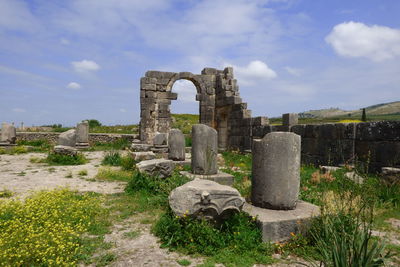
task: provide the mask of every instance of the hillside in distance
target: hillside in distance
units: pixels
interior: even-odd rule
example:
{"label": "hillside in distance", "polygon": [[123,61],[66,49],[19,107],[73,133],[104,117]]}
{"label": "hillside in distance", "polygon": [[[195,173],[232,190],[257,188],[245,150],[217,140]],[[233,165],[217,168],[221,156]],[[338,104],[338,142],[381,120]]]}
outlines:
{"label": "hillside in distance", "polygon": [[[299,118],[322,118],[343,117],[350,117],[361,116],[362,108],[356,110],[352,110],[348,111],[337,108],[330,108],[328,109],[312,110],[300,113],[299,114]],[[371,106],[365,107],[367,115],[371,116],[386,115],[391,115],[400,114],[400,100],[395,102],[385,103],[373,105]]]}

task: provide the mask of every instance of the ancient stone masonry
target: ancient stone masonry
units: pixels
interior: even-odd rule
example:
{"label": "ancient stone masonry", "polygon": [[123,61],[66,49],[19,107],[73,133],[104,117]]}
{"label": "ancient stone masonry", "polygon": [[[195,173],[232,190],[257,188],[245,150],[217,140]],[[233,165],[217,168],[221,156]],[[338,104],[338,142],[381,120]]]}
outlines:
{"label": "ancient stone masonry", "polygon": [[168,133],[171,127],[171,118],[170,107],[171,101],[177,99],[177,94],[172,92],[172,87],[175,81],[182,79],[192,81],[196,88],[197,92],[196,99],[199,103],[200,123],[210,126],[216,129],[218,133],[219,148],[228,148],[231,144],[238,147],[241,143],[245,143],[250,147],[250,139],[249,132],[244,128],[234,134],[234,138],[230,138],[230,133],[234,128],[246,126],[248,122],[242,122],[245,118],[250,119],[251,113],[247,108],[247,104],[243,103],[239,95],[239,90],[236,79],[234,79],[232,68],[226,68],[223,70],[219,70],[212,68],[204,68],[200,74],[193,74],[189,72],[179,72],[181,73],[170,72],[148,71],[141,79],[141,88],[140,95],[141,107],[140,138],[142,142],[151,144],[157,132],[160,133]]}
{"label": "ancient stone masonry", "polygon": [[379,172],[381,167],[400,167],[400,122],[378,122],[349,124],[298,125],[298,114],[289,113],[282,116],[283,126],[271,126],[267,117],[251,117],[251,111],[247,109],[247,103],[242,102],[239,93],[239,88],[233,74],[233,68],[226,68],[222,70],[211,68],[204,68],[200,74],[193,74],[189,72],[170,72],[148,71],[141,81],[141,106],[140,139],[142,143],[153,144],[154,137],[158,133],[167,134],[171,127],[170,103],[179,96],[171,91],[174,82],[180,79],[185,79],[193,82],[197,90],[196,99],[199,103],[200,123],[210,126],[217,130],[218,136],[218,148],[246,151],[251,151],[253,139],[262,138],[268,133],[278,131],[293,132],[301,136],[302,162],[318,165],[336,165],[346,163],[353,163],[356,159],[369,162],[368,170]]}

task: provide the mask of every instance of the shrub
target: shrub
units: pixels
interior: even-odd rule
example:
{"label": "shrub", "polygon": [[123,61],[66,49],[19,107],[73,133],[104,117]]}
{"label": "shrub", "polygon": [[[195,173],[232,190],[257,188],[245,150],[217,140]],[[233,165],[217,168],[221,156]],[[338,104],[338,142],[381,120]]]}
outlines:
{"label": "shrub", "polygon": [[103,212],[100,199],[90,194],[77,194],[66,189],[60,189],[48,192],[40,192],[36,193],[24,201],[14,200],[8,200],[0,201],[0,262],[6,266],[65,266],[76,265],[79,255],[83,252],[81,242],[81,235],[90,229],[95,221],[95,217]]}
{"label": "shrub", "polygon": [[31,150],[34,151],[42,151],[49,150],[51,147],[51,145],[48,140],[42,139],[38,139],[40,140],[30,140],[32,141],[24,140],[17,140],[17,144],[20,145],[30,146],[35,147]]}
{"label": "shrub", "polygon": [[84,164],[88,161],[83,154],[79,153],[75,155],[64,155],[53,153],[49,153],[46,159],[42,161],[45,162],[51,165],[79,165]]}
{"label": "shrub", "polygon": [[20,154],[27,153],[28,151],[28,149],[24,146],[16,146],[12,148],[10,152],[10,154]]}
{"label": "shrub", "polygon": [[161,195],[168,196],[171,191],[177,187],[182,185],[189,181],[189,178],[183,176],[178,173],[174,173],[171,177],[166,178],[162,178],[155,176],[151,176],[138,172],[137,171],[129,183],[126,190],[128,192],[146,191],[152,194],[157,195]]}
{"label": "shrub", "polygon": [[107,152],[107,153],[102,161],[102,164],[105,165],[116,166],[120,166],[121,164],[121,156],[119,152],[117,151],[109,151],[111,152]]}
{"label": "shrub", "polygon": [[135,168],[136,162],[133,158],[132,156],[128,155],[126,156],[121,157],[120,164],[122,168],[122,169],[127,170],[134,170]]}
{"label": "shrub", "polygon": [[198,220],[187,217],[182,218],[175,216],[171,210],[162,215],[153,228],[153,232],[160,238],[163,246],[171,249],[190,254],[200,254],[208,256],[213,256],[216,261],[226,264],[234,262],[241,266],[251,266],[255,263],[271,263],[272,245],[262,242],[261,232],[256,225],[255,220],[244,213],[239,213],[234,215],[219,225],[213,223],[205,220]]}

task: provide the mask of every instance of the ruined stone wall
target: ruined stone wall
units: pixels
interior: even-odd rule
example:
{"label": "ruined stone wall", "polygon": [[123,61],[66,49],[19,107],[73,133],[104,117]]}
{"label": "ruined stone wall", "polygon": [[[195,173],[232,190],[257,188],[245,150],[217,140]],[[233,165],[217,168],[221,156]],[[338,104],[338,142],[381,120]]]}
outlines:
{"label": "ruined stone wall", "polygon": [[[337,165],[347,163],[353,163],[356,161],[364,163],[368,163],[368,170],[374,172],[379,172],[381,167],[390,166],[400,167],[400,122],[396,121],[384,121],[380,122],[352,123],[347,124],[333,123],[317,125],[295,125],[290,127],[266,125],[249,127],[250,128],[252,138],[261,138],[266,134],[275,131],[290,131],[302,136],[301,148],[302,154],[302,162],[306,164],[323,165]],[[246,150],[249,146],[241,146],[240,150]]]}
{"label": "ruined stone wall", "polygon": [[[97,142],[104,143],[111,143],[120,139],[126,139],[130,142],[138,138],[138,134],[116,134],[96,133],[89,133],[89,141],[91,145]],[[20,140],[30,141],[39,140],[47,140],[52,144],[56,144],[60,133],[54,132],[17,132],[17,141]]]}
{"label": "ruined stone wall", "polygon": [[170,107],[171,101],[176,100],[178,96],[171,91],[175,81],[182,79],[192,81],[197,90],[196,99],[199,103],[199,115],[200,119],[199,123],[205,124],[214,128],[219,132],[219,148],[227,148],[230,144],[230,131],[235,127],[237,122],[245,118],[250,118],[251,114],[246,108],[247,104],[243,103],[239,95],[239,90],[236,79],[234,79],[232,68],[226,68],[223,70],[219,70],[212,68],[204,68],[200,74],[193,74],[189,72],[181,72],[177,73],[171,72],[149,71],[141,79],[140,101],[141,105],[140,141],[151,144],[156,133],[168,133],[171,127],[171,116]]}

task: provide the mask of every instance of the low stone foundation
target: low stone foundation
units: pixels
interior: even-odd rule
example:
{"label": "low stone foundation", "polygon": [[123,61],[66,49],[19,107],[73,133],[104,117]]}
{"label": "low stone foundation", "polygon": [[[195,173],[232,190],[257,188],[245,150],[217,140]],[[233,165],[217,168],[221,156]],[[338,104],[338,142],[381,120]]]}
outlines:
{"label": "low stone foundation", "polygon": [[[111,143],[116,141],[120,139],[125,139],[130,142],[138,138],[138,134],[118,134],[98,133],[89,133],[89,144],[102,143]],[[17,132],[17,140],[31,141],[38,140],[47,140],[52,144],[56,144],[60,133],[56,132]]]}

